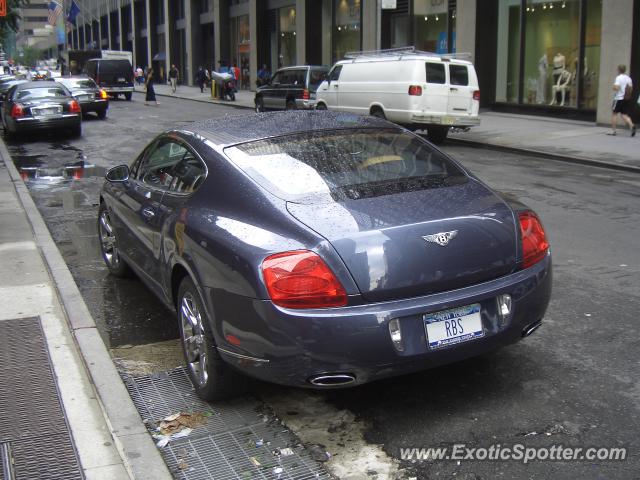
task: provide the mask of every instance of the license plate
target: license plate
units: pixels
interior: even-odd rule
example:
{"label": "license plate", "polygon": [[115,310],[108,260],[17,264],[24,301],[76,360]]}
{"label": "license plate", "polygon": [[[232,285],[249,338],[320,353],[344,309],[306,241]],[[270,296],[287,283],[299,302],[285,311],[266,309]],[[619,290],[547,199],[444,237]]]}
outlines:
{"label": "license plate", "polygon": [[442,124],[447,125],[453,125],[455,121],[454,117],[449,116],[446,116],[442,117]]}
{"label": "license plate", "polygon": [[120,77],[116,80],[119,82],[126,82],[126,79],[122,77]]}
{"label": "license plate", "polygon": [[81,101],[87,101],[92,100],[92,95],[80,95],[79,97],[78,95],[78,100]]}
{"label": "license plate", "polygon": [[423,317],[426,329],[429,348],[435,349],[476,339],[484,336],[480,312],[480,304],[473,304],[468,306],[427,314]]}
{"label": "license plate", "polygon": [[53,107],[51,108],[42,108],[37,110],[36,115],[41,116],[55,115],[59,113],[59,112],[58,108]]}

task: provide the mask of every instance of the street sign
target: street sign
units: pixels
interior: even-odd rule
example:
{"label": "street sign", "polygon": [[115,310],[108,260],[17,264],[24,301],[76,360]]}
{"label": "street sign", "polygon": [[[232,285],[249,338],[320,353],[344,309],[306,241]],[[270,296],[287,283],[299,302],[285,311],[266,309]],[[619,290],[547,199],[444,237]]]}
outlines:
{"label": "street sign", "polygon": [[0,0],[0,17],[4,17],[7,15],[7,11],[6,0]]}

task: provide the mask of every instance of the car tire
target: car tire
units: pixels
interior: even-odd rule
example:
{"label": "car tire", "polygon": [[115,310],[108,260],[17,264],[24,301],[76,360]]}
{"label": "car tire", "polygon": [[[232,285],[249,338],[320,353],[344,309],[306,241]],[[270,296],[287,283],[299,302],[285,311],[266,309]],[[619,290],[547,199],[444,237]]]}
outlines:
{"label": "car tire", "polygon": [[371,112],[371,116],[372,116],[383,119],[383,120],[387,118],[386,117],[383,110],[382,109],[378,107],[379,108],[374,108]]}
{"label": "car tire", "polygon": [[104,110],[99,110],[96,112],[99,119],[103,120],[107,118],[107,114],[108,110],[106,109],[102,109]]}
{"label": "car tire", "polygon": [[181,282],[177,299],[177,313],[181,344],[189,377],[198,396],[206,401],[221,400],[230,398],[242,392],[246,380],[223,360],[217,350],[211,331],[210,323],[200,295],[191,278],[187,276]]}
{"label": "car tire", "polygon": [[449,127],[435,126],[437,127],[429,127],[427,130],[427,136],[430,141],[435,144],[439,145],[443,143],[447,137],[449,129]]}
{"label": "car tire", "polygon": [[255,107],[256,113],[260,113],[265,112],[265,110],[264,101],[262,97],[258,97],[255,101]]}
{"label": "car tire", "polygon": [[71,133],[72,137],[77,138],[81,137],[82,133],[82,127],[80,123],[78,126],[74,127],[71,129]]}
{"label": "car tire", "polygon": [[119,254],[117,238],[114,226],[110,219],[110,215],[105,203],[103,202],[99,206],[98,221],[98,234],[102,258],[111,274],[118,277],[129,277],[131,273],[130,267],[126,263]]}
{"label": "car tire", "polygon": [[291,100],[287,100],[285,106],[285,110],[296,110],[297,108],[295,101],[290,99]]}
{"label": "car tire", "polygon": [[125,95],[125,99],[128,101],[131,101],[132,97],[132,92],[127,92],[123,95]]}
{"label": "car tire", "polygon": [[327,108],[326,104],[322,103],[320,103],[316,105],[316,110],[326,111],[327,109]]}

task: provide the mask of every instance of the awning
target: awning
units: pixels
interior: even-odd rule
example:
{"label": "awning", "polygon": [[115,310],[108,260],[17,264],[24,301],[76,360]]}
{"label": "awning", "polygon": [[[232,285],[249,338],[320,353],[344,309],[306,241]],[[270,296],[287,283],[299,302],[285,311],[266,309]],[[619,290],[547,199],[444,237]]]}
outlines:
{"label": "awning", "polygon": [[165,52],[158,52],[152,59],[152,61],[166,61],[166,56]]}

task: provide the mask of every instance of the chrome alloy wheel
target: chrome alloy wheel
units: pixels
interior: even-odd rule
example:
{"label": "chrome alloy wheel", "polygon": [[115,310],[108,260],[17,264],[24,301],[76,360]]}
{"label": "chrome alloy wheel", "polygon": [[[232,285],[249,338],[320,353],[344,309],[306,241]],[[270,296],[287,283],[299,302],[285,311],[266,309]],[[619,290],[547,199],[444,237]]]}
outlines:
{"label": "chrome alloy wheel", "polygon": [[109,267],[116,269],[118,268],[120,261],[114,229],[111,223],[108,211],[105,209],[100,213],[99,224],[99,233],[102,251],[105,260]]}
{"label": "chrome alloy wheel", "polygon": [[192,293],[188,290],[182,298],[180,310],[180,314],[182,330],[182,340],[189,369],[197,380],[200,386],[205,386],[208,381],[208,368],[207,341],[206,336],[202,322],[202,316],[197,304]]}

